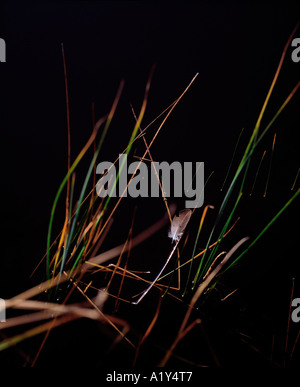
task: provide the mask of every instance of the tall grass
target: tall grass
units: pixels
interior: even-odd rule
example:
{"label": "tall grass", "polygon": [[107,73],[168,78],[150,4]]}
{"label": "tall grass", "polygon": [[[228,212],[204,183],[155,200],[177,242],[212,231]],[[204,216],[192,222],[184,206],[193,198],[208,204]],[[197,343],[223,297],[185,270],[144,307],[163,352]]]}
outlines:
{"label": "tall grass", "polygon": [[[173,254],[177,256],[176,267],[152,281],[142,273],[129,269],[128,258],[132,249],[169,225],[175,212],[175,206],[169,204],[166,198],[162,195],[166,209],[165,215],[155,223],[133,237],[133,221],[126,240],[123,244],[105,252],[99,252],[112,224],[112,218],[124,196],[125,190],[116,202],[111,201],[110,197],[101,199],[95,194],[95,165],[105,144],[105,139],[115,116],[124,85],[122,80],[109,113],[95,123],[90,137],[75,160],[71,163],[71,132],[69,116],[69,103],[67,73],[63,51],[66,90],[66,100],[68,121],[68,166],[66,175],[59,187],[52,206],[48,228],[46,253],[40,263],[46,267],[46,277],[44,282],[6,301],[6,308],[36,311],[30,314],[21,314],[0,324],[1,331],[17,326],[22,330],[27,324],[36,323],[34,327],[3,339],[0,343],[0,350],[6,349],[34,336],[46,333],[32,363],[35,364],[52,329],[82,317],[99,321],[100,324],[109,325],[116,333],[114,344],[123,339],[135,352],[132,362],[137,363],[140,348],[156,324],[162,304],[160,300],[154,317],[140,340],[129,337],[130,326],[123,318],[103,313],[103,307],[108,298],[114,298],[117,303],[135,303],[136,298],[121,298],[122,290],[133,281],[144,285],[144,290],[139,295],[139,301],[143,302],[146,290],[151,294],[153,288],[159,290],[161,295],[172,297],[176,300],[187,305],[187,310],[177,333],[172,343],[161,360],[159,365],[166,365],[178,344],[201,320],[197,318],[191,322],[192,313],[203,294],[213,290],[222,277],[241,260],[299,195],[300,189],[295,189],[296,179],[289,200],[280,207],[251,241],[247,235],[234,243],[228,252],[220,251],[229,233],[233,236],[238,225],[236,217],[253,157],[259,146],[271,130],[282,111],[287,107],[300,87],[300,81],[283,100],[281,105],[269,122],[263,126],[263,118],[268,107],[295,29],[285,46],[275,75],[251,135],[236,168],[233,176],[218,208],[204,248],[199,245],[203,230],[206,226],[206,217],[211,216],[213,205],[206,205],[201,213],[197,209],[193,213],[192,218],[199,216],[198,226],[195,233],[191,230],[185,233],[173,249],[163,268],[167,265]],[[152,159],[151,148],[168,118],[184,96],[194,84],[198,74],[194,76],[186,88],[173,103],[148,125],[143,124],[154,67],[146,84],[143,102],[139,113],[135,116],[135,123],[126,148],[121,153],[129,155],[135,142],[143,142],[146,149],[140,160]],[[84,180],[80,188],[79,198],[75,201],[76,168],[94,144],[94,152]],[[58,201],[62,199],[62,193],[66,193],[65,219],[60,234],[53,238],[53,227]],[[104,273],[105,284],[100,289],[89,279],[98,273]],[[144,136],[148,129],[157,124],[159,118],[163,118],[149,144]],[[222,195],[227,184],[229,173],[234,167],[234,158],[240,141],[239,137],[222,189]],[[80,304],[76,305],[69,301],[75,290],[84,301]],[[56,302],[57,292],[67,282],[66,291],[61,302]],[[175,288],[171,278],[184,275],[183,285]],[[112,280],[118,275],[121,279],[116,293],[111,288]],[[96,290],[100,293],[94,298],[89,296],[89,290]],[[117,175],[116,185],[125,163],[122,163]],[[191,255],[186,254],[187,246],[191,246]],[[109,262],[114,258],[118,258],[116,263]],[[94,185],[88,193],[89,184]],[[145,262],[145,271],[149,270]],[[47,322],[39,324],[43,319]]]}

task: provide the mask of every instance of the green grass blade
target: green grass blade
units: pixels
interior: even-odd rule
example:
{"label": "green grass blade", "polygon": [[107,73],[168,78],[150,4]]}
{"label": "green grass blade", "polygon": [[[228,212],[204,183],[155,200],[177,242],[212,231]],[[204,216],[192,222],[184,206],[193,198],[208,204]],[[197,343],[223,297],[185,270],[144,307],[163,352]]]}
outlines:
{"label": "green grass blade", "polygon": [[278,218],[288,207],[296,198],[300,193],[300,187],[290,199],[280,210],[264,228],[253,241],[233,262],[229,265],[225,271],[227,270],[235,264],[248,252],[250,248],[254,246],[255,244],[269,228]]}
{"label": "green grass blade", "polygon": [[57,204],[61,194],[67,182],[86,152],[93,142],[96,136],[97,132],[99,128],[102,124],[106,118],[101,118],[97,123],[91,136],[73,163],[62,182],[60,185],[52,206],[51,211],[48,229],[47,240],[47,246],[46,267],[46,271],[47,279],[51,278],[50,277],[50,252],[51,236],[54,216]]}

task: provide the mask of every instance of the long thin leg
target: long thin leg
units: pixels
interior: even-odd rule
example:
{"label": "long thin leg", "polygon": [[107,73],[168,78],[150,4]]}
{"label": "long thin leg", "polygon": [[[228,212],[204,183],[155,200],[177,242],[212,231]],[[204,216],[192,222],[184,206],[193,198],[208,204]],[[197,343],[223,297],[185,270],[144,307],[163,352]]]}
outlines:
{"label": "long thin leg", "polygon": [[133,304],[137,304],[141,301],[154,285],[159,278],[169,262],[175,251],[177,247],[180,240],[181,239],[178,239],[175,244],[171,252],[164,265],[156,277],[153,281],[145,291],[139,298],[137,301],[131,303]]}

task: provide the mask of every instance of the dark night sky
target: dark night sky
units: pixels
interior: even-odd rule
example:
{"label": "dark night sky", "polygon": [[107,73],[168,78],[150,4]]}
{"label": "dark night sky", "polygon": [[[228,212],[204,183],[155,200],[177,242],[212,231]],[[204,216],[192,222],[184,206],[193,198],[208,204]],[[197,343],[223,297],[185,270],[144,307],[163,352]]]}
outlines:
{"label": "dark night sky", "polygon": [[[2,234],[14,235],[27,245],[38,239],[41,248],[52,202],[59,183],[65,174],[67,141],[63,68],[60,43],[64,42],[69,84],[73,158],[77,154],[88,137],[91,129],[91,103],[95,103],[96,118],[106,113],[110,107],[121,78],[126,80],[125,88],[117,115],[107,139],[103,159],[114,156],[126,146],[133,124],[130,102],[138,111],[151,65],[156,64],[145,122],[149,122],[180,94],[198,71],[197,80],[171,117],[152,149],[153,157],[159,160],[205,161],[207,175],[214,169],[218,180],[223,181],[240,130],[244,126],[248,135],[252,129],[275,71],[284,45],[297,21],[296,5],[243,2],[179,2],[158,4],[150,2],[95,2],[47,2],[1,2],[0,31],[7,45],[7,63],[1,65],[1,85],[3,102],[1,106],[2,185],[1,193],[4,197]],[[296,64],[286,60],[270,111],[272,113],[295,83],[299,72]],[[294,104],[289,113],[292,122],[297,118]],[[28,238],[29,227],[18,226],[31,223],[30,242]]]}
{"label": "dark night sky", "polygon": [[[162,161],[204,161],[207,175],[214,169],[215,179],[206,194],[206,204],[217,201],[215,190],[220,188],[226,173],[240,129],[245,128],[244,146],[250,135],[277,67],[284,46],[300,16],[300,6],[293,2],[226,2],[216,1],[190,2],[96,1],[48,1],[34,2],[2,1],[0,7],[0,37],[6,40],[7,62],[0,64],[1,103],[0,107],[1,155],[1,264],[4,258],[1,282],[11,281],[4,271],[14,271],[15,284],[27,277],[44,252],[51,205],[59,184],[66,173],[67,147],[65,92],[61,47],[64,42],[69,83],[72,147],[73,159],[77,154],[91,133],[91,103],[95,103],[96,119],[108,112],[121,79],[125,79],[125,87],[116,116],[107,138],[102,160],[112,160],[127,145],[134,123],[129,104],[132,103],[136,110],[140,108],[146,82],[152,65],[156,64],[144,124],[148,123],[177,98],[198,71],[198,78],[167,122],[152,150],[153,158]],[[265,206],[267,221],[287,201],[292,180],[296,176],[299,150],[295,145],[295,132],[299,127],[299,108],[294,101],[276,124],[278,149],[273,165],[278,168],[271,181],[269,204],[261,204],[261,196],[257,201],[257,212],[243,227],[241,232],[258,234],[254,226],[259,220]],[[289,50],[267,114],[269,119],[299,79],[300,64],[292,63]],[[286,247],[295,235],[289,231],[280,235],[296,218],[295,205],[268,237],[269,244],[279,236],[272,249],[290,256],[295,253],[293,246]],[[143,227],[160,217],[163,212],[162,204],[158,212],[140,212],[141,217],[150,217]],[[287,268],[287,275],[295,275],[293,269]],[[270,147],[273,131],[265,145]]]}

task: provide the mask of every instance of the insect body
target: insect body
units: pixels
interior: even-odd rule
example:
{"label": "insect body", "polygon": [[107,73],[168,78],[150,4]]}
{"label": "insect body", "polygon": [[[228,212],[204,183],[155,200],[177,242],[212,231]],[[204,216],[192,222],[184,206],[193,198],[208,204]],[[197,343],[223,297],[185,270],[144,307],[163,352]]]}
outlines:
{"label": "insect body", "polygon": [[169,231],[168,235],[171,239],[172,237],[172,242],[176,242],[180,240],[189,221],[192,213],[191,209],[183,209],[185,210],[180,211],[178,216],[175,215],[172,221]]}

